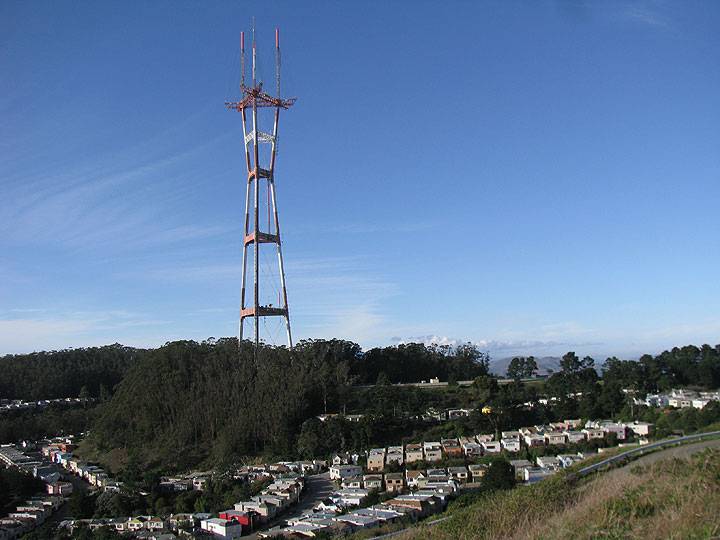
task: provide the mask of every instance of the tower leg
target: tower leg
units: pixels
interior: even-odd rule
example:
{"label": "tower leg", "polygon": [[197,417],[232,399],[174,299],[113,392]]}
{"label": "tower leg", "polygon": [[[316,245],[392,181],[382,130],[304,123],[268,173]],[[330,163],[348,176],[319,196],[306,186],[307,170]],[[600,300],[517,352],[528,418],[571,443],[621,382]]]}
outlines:
{"label": "tower leg", "polygon": [[292,340],[287,293],[284,268],[284,264],[282,252],[279,223],[279,219],[275,186],[274,184],[274,180],[269,180],[268,184],[271,192],[271,198],[273,209],[274,219],[277,238],[277,249],[279,269],[284,307],[286,311],[285,320],[286,318],[286,329],[289,347],[293,348]]}
{"label": "tower leg", "polygon": [[250,201],[250,181],[248,181],[246,187],[246,205],[243,240],[243,254],[242,265],[241,288],[240,316],[239,329],[239,345],[243,339],[243,327],[244,319],[242,315],[242,312],[245,307],[245,299],[247,264],[247,245],[244,241],[245,236],[248,234]]}
{"label": "tower leg", "polygon": [[253,130],[253,140],[254,168],[255,172],[253,180],[254,182],[254,227],[253,225],[254,238],[254,330],[255,350],[256,354],[259,343],[259,254],[259,175],[260,169],[259,162],[258,133],[257,106],[253,104],[252,118]]}

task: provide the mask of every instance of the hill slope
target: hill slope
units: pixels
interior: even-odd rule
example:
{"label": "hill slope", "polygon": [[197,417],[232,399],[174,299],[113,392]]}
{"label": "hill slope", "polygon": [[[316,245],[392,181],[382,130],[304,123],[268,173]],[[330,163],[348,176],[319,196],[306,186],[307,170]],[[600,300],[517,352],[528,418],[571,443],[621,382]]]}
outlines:
{"label": "hill slope", "polygon": [[647,538],[715,538],[720,532],[717,510],[720,505],[720,441],[713,441],[714,448],[705,449],[683,460],[665,455],[658,461],[656,455],[647,456],[656,460],[641,461],[583,482],[570,483],[562,473],[538,484],[505,492],[497,492],[451,511],[451,518],[435,527],[418,527],[400,536],[404,539],[487,539],[496,538],[524,540],[538,539]]}

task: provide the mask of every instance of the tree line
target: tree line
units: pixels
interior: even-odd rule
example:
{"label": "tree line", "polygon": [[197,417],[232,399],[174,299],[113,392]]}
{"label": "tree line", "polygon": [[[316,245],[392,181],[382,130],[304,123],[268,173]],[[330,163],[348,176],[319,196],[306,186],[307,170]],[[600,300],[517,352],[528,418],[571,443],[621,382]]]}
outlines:
{"label": "tree line", "polygon": [[87,397],[101,398],[109,394],[116,385],[120,382],[130,366],[143,354],[143,350],[115,344],[109,346],[37,352],[26,354],[7,355],[0,357],[0,398],[7,399],[38,400],[71,397],[78,397],[85,386]]}

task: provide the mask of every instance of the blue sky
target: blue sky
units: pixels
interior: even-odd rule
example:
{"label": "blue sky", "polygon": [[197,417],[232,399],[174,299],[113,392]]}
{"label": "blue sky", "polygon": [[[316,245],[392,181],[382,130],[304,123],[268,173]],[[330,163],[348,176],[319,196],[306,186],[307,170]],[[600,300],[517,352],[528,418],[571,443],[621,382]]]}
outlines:
{"label": "blue sky", "polygon": [[635,355],[685,343],[720,343],[720,31],[720,5],[716,2],[74,2],[4,1],[0,11],[0,353],[120,342],[139,346],[236,334],[245,174],[238,115],[225,111],[223,101],[237,96],[239,32],[256,16],[262,75],[272,78],[273,27],[282,28],[283,87],[299,101],[282,119],[277,180],[292,321],[296,337],[342,337],[369,347],[411,340],[475,341],[495,355],[565,353]]}

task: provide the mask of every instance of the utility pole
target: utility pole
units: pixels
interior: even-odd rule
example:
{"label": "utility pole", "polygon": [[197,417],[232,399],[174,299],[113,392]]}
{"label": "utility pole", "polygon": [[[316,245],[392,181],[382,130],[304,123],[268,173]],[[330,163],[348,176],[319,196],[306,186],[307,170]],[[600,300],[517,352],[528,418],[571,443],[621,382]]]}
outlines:
{"label": "utility pole", "polygon": [[[283,99],[280,95],[280,57],[279,30],[275,29],[275,75],[277,96],[272,96],[263,90],[263,83],[257,79],[257,53],[254,22],[252,36],[252,81],[250,85],[245,85],[245,36],[243,31],[240,36],[241,60],[241,100],[237,102],[225,102],[226,108],[241,113],[247,174],[244,228],[239,330],[238,330],[239,344],[244,340],[244,326],[247,319],[253,320],[255,352],[260,342],[260,318],[278,316],[283,317],[285,321],[288,347],[292,348],[292,340],[279,219],[275,181],[275,169],[280,111],[287,109],[295,103],[296,98]],[[277,306],[266,301],[271,298],[268,293],[271,278],[268,276],[267,290],[261,289],[260,259],[262,244],[274,244],[276,248],[280,288],[277,292]],[[253,293],[251,303],[246,296],[247,272],[248,260],[251,256],[253,260]],[[264,110],[272,113],[264,119],[272,122],[272,132],[264,132],[259,128]],[[261,216],[267,213],[267,225],[265,231],[261,230]],[[260,198],[262,189],[267,196]],[[248,126],[248,112],[250,117],[250,126]],[[260,162],[267,162],[264,168]]]}

